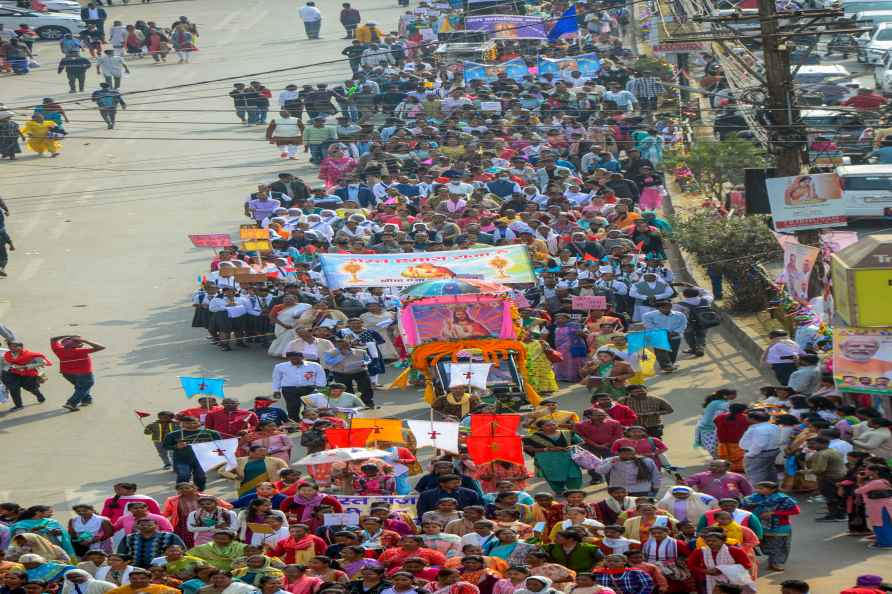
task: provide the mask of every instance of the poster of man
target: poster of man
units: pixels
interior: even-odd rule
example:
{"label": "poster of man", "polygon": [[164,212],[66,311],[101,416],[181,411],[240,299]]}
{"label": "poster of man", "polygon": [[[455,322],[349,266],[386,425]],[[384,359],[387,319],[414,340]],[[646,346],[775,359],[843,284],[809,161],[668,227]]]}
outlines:
{"label": "poster of man", "polygon": [[892,393],[890,382],[892,378],[892,332],[882,330],[862,328],[835,328],[834,335],[833,373],[837,387],[840,391],[876,394],[885,394]]}
{"label": "poster of man", "polygon": [[808,290],[810,277],[819,253],[819,248],[793,243],[787,243],[784,247],[784,271],[781,279],[790,295],[801,303],[807,303],[809,299]]}

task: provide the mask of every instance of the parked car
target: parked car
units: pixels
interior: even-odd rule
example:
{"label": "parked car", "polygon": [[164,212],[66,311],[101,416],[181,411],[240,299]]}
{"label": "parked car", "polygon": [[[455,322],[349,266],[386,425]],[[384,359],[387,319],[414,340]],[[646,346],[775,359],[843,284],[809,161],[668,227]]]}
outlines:
{"label": "parked car", "polygon": [[847,217],[887,217],[892,215],[892,165],[858,165],[837,167],[836,171],[843,189],[842,198],[845,204],[845,213]]}
{"label": "parked car", "polygon": [[801,121],[806,126],[809,143],[818,135],[828,137],[837,145],[844,156],[849,157],[852,163],[860,163],[872,149],[873,139],[872,130],[860,114],[823,109],[811,109],[801,111]]}
{"label": "parked car", "polygon": [[69,33],[77,37],[86,26],[79,15],[65,13],[42,13],[16,8],[0,7],[0,22],[6,29],[14,30],[21,24],[27,24],[43,40],[57,40]]}
{"label": "parked car", "polygon": [[860,46],[857,53],[857,58],[859,62],[870,64],[881,64],[887,50],[892,49],[892,23],[880,23],[873,32],[870,33],[869,38],[866,43]]}
{"label": "parked car", "polygon": [[886,95],[892,95],[892,52],[887,51],[879,65],[875,66],[874,71],[875,89]]}
{"label": "parked car", "polygon": [[[44,5],[49,12],[61,12],[79,15],[82,7],[80,3],[75,0],[39,0],[39,4]],[[38,7],[30,0],[0,0],[0,7],[17,8],[28,10],[33,10],[39,12]]]}

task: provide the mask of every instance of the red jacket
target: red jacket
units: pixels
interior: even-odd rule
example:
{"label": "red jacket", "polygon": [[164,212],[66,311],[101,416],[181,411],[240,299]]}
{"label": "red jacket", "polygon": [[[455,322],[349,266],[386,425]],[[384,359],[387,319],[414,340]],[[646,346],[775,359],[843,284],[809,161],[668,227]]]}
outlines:
{"label": "red jacket", "polygon": [[[12,351],[9,351],[4,354],[4,359],[8,364],[15,365],[27,365],[38,359],[42,358],[48,366],[53,364],[44,354],[38,352],[22,349],[17,356],[13,355]],[[40,375],[40,368],[30,368],[28,369],[10,369],[9,372],[15,375],[26,377],[36,377]]]}

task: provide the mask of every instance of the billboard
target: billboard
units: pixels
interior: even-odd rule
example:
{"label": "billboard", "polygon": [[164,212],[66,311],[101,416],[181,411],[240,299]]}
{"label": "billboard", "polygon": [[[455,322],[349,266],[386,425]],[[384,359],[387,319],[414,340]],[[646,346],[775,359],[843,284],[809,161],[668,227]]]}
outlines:
{"label": "billboard", "polygon": [[790,231],[846,225],[845,210],[840,181],[835,173],[770,178],[766,179],[766,187],[775,228],[779,231]]}

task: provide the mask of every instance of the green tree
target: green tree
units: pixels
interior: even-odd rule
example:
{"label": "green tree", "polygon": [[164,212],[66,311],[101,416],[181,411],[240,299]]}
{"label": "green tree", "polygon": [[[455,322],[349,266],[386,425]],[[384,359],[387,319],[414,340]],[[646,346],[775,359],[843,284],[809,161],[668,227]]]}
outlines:
{"label": "green tree", "polygon": [[763,215],[725,218],[713,212],[698,211],[690,214],[682,214],[673,219],[674,239],[709,272],[722,275],[730,288],[730,306],[737,311],[752,312],[764,310],[773,294],[771,284],[760,271],[761,263],[772,260],[780,256],[782,252],[768,225],[768,217]]}
{"label": "green tree", "polygon": [[688,155],[676,157],[674,165],[684,163],[690,168],[701,190],[708,198],[721,200],[723,196],[723,184],[728,183],[735,185],[744,183],[744,168],[757,168],[766,166],[766,155],[763,149],[749,140],[738,138],[729,138],[721,141],[698,140],[693,146]]}

